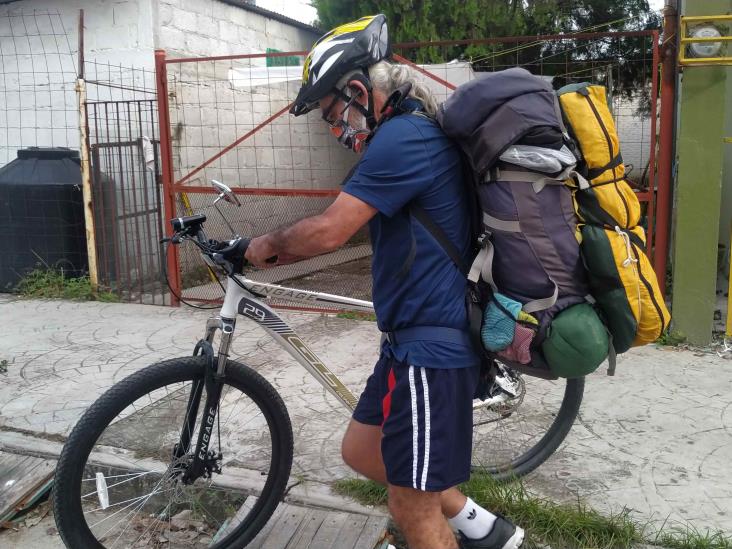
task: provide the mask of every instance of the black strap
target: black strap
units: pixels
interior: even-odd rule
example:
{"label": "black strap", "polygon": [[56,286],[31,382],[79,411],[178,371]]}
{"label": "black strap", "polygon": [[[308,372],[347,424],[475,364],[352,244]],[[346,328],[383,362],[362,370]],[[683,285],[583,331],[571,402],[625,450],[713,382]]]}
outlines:
{"label": "black strap", "polygon": [[411,216],[418,220],[423,227],[428,231],[443,249],[462,273],[467,276],[470,267],[465,264],[460,252],[451,240],[447,236],[440,226],[439,227],[429,215],[420,205],[413,203],[409,205],[409,212]]}
{"label": "black strap", "polygon": [[623,160],[621,155],[619,152],[615,157],[608,162],[605,166],[593,168],[588,170],[587,174],[587,178],[591,180],[601,175],[608,170],[612,169],[622,164]]}

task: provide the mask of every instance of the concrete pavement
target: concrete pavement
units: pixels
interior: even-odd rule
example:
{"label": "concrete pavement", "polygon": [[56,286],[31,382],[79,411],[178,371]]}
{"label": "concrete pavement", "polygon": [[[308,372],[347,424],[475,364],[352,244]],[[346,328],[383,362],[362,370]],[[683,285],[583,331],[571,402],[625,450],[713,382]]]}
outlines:
{"label": "concrete pavement", "polygon": [[[652,346],[631,351],[620,357],[616,378],[608,378],[602,369],[588,379],[581,416],[562,448],[526,481],[528,488],[536,493],[564,501],[580,499],[601,510],[618,511],[625,507],[635,510],[637,519],[691,521],[698,530],[711,529],[732,533],[732,466],[732,360],[715,355]],[[0,358],[9,362],[7,375],[0,375],[0,441],[33,439],[52,441],[66,435],[87,406],[114,382],[157,360],[190,354],[210,312],[141,305],[29,300],[0,295]],[[323,495],[328,482],[351,474],[339,457],[339,443],[349,417],[345,410],[259,328],[243,321],[238,326],[232,355],[260,371],[279,390],[288,406],[295,436],[294,476]],[[312,314],[284,313],[283,317],[347,385],[357,391],[363,386],[376,357],[378,336],[375,324]]]}

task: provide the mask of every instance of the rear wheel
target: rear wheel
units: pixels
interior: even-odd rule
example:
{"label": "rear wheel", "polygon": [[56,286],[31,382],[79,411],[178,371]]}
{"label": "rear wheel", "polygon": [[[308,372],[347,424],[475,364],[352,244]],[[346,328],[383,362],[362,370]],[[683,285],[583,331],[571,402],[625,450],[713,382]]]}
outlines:
{"label": "rear wheel", "polygon": [[484,402],[477,399],[474,403],[473,454],[472,464],[474,472],[481,471],[489,473],[498,480],[506,480],[525,475],[535,469],[554,453],[570,431],[581,405],[584,388],[584,378],[548,380],[522,374],[509,370],[509,374],[516,384],[516,397],[503,396]]}
{"label": "rear wheel", "polygon": [[[184,484],[182,473],[190,463],[201,426],[206,394],[204,379],[205,358],[188,357],[155,364],[130,376],[110,389],[87,410],[73,430],[60,456],[55,478],[54,511],[59,532],[66,545],[71,548],[204,547],[229,548],[245,546],[265,524],[282,498],[291,469],[293,446],[291,424],[283,402],[271,385],[257,373],[242,364],[229,361],[216,421],[204,429],[210,431],[208,449],[221,458],[209,457],[210,478],[200,477],[191,484]],[[173,460],[173,448],[180,439],[192,387],[204,386],[189,453]]]}

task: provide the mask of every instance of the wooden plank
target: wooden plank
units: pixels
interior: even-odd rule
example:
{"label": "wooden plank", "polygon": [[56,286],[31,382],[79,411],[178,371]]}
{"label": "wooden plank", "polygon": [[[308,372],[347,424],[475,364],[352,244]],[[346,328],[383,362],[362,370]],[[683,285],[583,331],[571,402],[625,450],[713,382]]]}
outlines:
{"label": "wooden plank", "polygon": [[361,532],[367,521],[368,517],[364,515],[353,514],[349,514],[339,533],[337,541],[337,545],[338,549],[352,549],[360,535]]}
{"label": "wooden plank", "polygon": [[338,545],[338,535],[343,525],[348,518],[348,513],[330,512],[323,522],[310,543],[307,547],[313,549],[340,549],[340,545]]}
{"label": "wooden plank", "polygon": [[252,541],[247,545],[247,549],[262,548],[262,542],[268,537],[274,526],[278,521],[281,515],[288,506],[287,504],[280,503],[269,520]]}
{"label": "wooden plank", "polygon": [[52,479],[55,467],[55,461],[29,456],[18,455],[0,451],[0,496],[0,521],[9,520],[18,508],[22,508],[26,500],[33,497],[35,492],[47,484]]}
{"label": "wooden plank", "polygon": [[381,516],[369,516],[365,525],[364,526],[358,539],[354,545],[354,549],[373,549],[376,545],[385,535],[388,525],[389,517]]}
{"label": "wooden plank", "polygon": [[287,549],[301,549],[308,546],[322,524],[328,515],[328,511],[320,509],[310,509],[302,522],[300,527],[287,545]]}
{"label": "wooden plank", "polygon": [[[262,543],[261,547],[264,549],[285,549],[296,532],[307,513],[308,509],[304,507],[286,505],[277,522],[273,527],[269,535]],[[259,547],[255,545],[252,547]]]}

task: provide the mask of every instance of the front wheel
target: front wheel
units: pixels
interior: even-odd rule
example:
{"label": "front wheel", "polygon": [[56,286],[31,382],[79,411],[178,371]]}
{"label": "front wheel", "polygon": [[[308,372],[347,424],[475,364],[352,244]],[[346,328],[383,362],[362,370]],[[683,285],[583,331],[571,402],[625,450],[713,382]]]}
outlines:
{"label": "front wheel", "polygon": [[487,405],[479,400],[475,400],[473,424],[473,472],[485,471],[500,481],[523,476],[534,470],[556,451],[569,432],[579,411],[584,391],[584,378],[549,380],[510,372],[517,385],[517,395],[512,398],[497,398]]}
{"label": "front wheel", "polygon": [[[55,477],[54,511],[59,532],[67,548],[203,547],[230,548],[245,546],[265,524],[282,498],[292,465],[293,439],[289,417],[281,398],[267,381],[253,370],[239,363],[229,361],[216,420],[208,425],[203,420],[206,395],[204,376],[206,361],[203,357],[188,357],[158,363],[133,374],[107,391],[87,410],[71,433],[60,456]],[[183,473],[191,462],[202,424],[210,452],[208,473],[191,483],[183,482]],[[192,393],[199,386],[203,391],[190,438],[193,442],[188,452],[175,458],[174,447],[180,440]]]}

